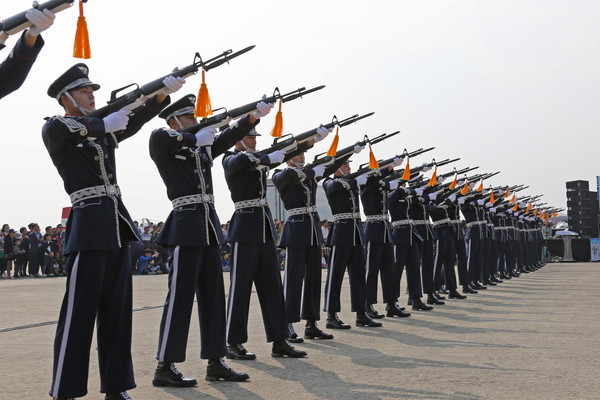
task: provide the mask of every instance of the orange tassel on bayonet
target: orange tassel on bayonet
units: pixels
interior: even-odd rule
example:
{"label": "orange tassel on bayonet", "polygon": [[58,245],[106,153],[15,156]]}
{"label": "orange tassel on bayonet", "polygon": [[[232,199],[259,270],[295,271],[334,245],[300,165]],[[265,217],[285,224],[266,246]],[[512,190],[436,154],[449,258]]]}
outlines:
{"label": "orange tassel on bayonet", "polygon": [[556,218],[557,214],[558,213],[554,213],[553,212],[552,217]]}
{"label": "orange tassel on bayonet", "polygon": [[77,23],[77,28],[75,38],[73,54],[73,58],[80,58],[87,59],[91,58],[91,52],[88,32],[87,23],[84,16],[83,5],[83,1],[79,0],[79,15]]}
{"label": "orange tassel on bayonet", "polygon": [[516,195],[514,193],[510,201],[510,203],[514,203],[516,199]]}
{"label": "orange tassel on bayonet", "polygon": [[339,125],[336,130],[336,133],[333,140],[329,150],[328,150],[326,154],[331,157],[335,157],[339,140]]}
{"label": "orange tassel on bayonet", "polygon": [[526,213],[524,214],[528,214],[530,211],[532,205],[531,200],[530,202],[526,209]]}
{"label": "orange tassel on bayonet", "polygon": [[212,115],[212,108],[210,98],[207,87],[205,81],[205,72],[206,71],[202,70],[202,81],[197,98],[195,111],[194,116],[197,117],[205,118],[210,115]]}
{"label": "orange tassel on bayonet", "polygon": [[495,202],[494,194],[492,190],[489,201],[489,203],[494,204]]}
{"label": "orange tassel on bayonet", "polygon": [[430,180],[428,183],[428,186],[432,187],[436,185],[437,181],[437,166],[436,164],[434,171]]}
{"label": "orange tassel on bayonet", "polygon": [[517,202],[516,202],[515,207],[514,206],[513,211],[516,211],[514,212],[518,211],[518,207],[519,203]]}
{"label": "orange tassel on bayonet", "polygon": [[409,158],[407,155],[406,160],[406,164],[402,177],[403,180],[408,181],[410,180],[410,171]]}
{"label": "orange tassel on bayonet", "polygon": [[369,160],[370,158],[369,167],[370,169],[374,169],[379,168],[379,165],[372,151],[372,148],[370,143],[369,146]]}
{"label": "orange tassel on bayonet", "polygon": [[508,198],[509,196],[509,187],[507,187],[504,197],[504,198]]}
{"label": "orange tassel on bayonet", "polygon": [[280,99],[279,104],[279,109],[277,113],[276,114],[275,120],[275,124],[271,132],[271,136],[276,137],[278,138],[282,136],[283,129],[282,110],[282,103]]}
{"label": "orange tassel on bayonet", "polygon": [[450,184],[449,189],[454,189],[458,182],[458,174],[455,174],[453,182]]}
{"label": "orange tassel on bayonet", "polygon": [[466,181],[464,186],[460,193],[463,195],[466,195],[468,193],[469,189],[469,185],[468,181]]}
{"label": "orange tassel on bayonet", "polygon": [[475,190],[479,192],[483,191],[483,180],[481,180],[480,185],[480,186]]}

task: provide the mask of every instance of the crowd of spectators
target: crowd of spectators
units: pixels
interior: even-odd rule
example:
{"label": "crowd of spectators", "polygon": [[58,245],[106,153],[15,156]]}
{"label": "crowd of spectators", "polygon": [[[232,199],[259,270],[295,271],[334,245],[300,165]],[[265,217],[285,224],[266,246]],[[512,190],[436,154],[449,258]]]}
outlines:
{"label": "crowd of spectators", "polygon": [[[59,224],[55,227],[47,226],[42,233],[39,224],[31,223],[26,227],[22,227],[17,230],[13,229],[7,224],[2,225],[0,233],[0,279],[16,279],[30,277],[37,278],[65,276],[63,249],[64,245],[65,233],[63,226]],[[156,238],[163,226],[163,222],[156,223],[149,221],[142,223],[134,221],[136,227],[140,233],[142,241],[129,243],[130,263],[132,274],[146,275],[167,274],[169,270],[168,264],[169,250],[155,243]],[[230,261],[231,249],[229,244],[225,243],[221,246],[222,266],[224,272],[230,271]],[[285,223],[275,218],[276,237],[279,239]],[[278,249],[278,253],[281,269],[285,268],[285,249]],[[329,248],[323,247],[323,267],[327,267],[329,256]],[[329,232],[330,224],[324,220],[321,229],[325,240]],[[229,227],[229,222],[221,226],[222,232],[225,238]]]}

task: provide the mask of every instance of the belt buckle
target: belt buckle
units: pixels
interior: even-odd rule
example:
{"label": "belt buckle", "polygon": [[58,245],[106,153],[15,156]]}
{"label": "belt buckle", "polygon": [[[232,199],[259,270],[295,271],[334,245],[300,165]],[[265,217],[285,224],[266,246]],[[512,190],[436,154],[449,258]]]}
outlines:
{"label": "belt buckle", "polygon": [[111,185],[107,186],[107,192],[112,195],[115,195],[116,193],[116,187],[114,185]]}

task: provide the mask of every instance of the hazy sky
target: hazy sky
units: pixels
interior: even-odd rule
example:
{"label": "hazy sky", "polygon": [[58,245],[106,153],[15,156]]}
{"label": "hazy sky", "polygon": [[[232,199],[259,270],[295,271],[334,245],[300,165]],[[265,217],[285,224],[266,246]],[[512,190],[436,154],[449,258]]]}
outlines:
{"label": "hazy sky", "polygon": [[[228,49],[236,50],[254,43],[255,49],[224,66],[206,73],[213,108],[241,106],[278,87],[284,92],[325,83],[326,89],[284,106],[284,131],[297,134],[329,121],[335,113],[339,118],[375,110],[376,115],[341,131],[340,146],[349,145],[364,136],[399,130],[403,133],[373,149],[377,158],[387,158],[406,149],[436,146],[427,158],[414,158],[413,163],[461,156],[457,167],[480,166],[480,172],[503,171],[485,185],[529,184],[528,194],[544,193],[544,202],[565,207],[566,180],[586,179],[596,191],[599,113],[600,29],[600,3],[596,1],[519,0],[401,1],[219,1],[197,1],[141,2],[109,0],[89,0],[85,8],[94,58],[87,60],[91,79],[103,86],[96,94],[96,105],[103,105],[112,90],[133,83],[143,84],[191,62],[197,50],[206,59]],[[50,83],[79,60],[71,58],[77,17],[77,6],[57,14],[55,25],[42,35],[47,42],[22,89],[0,100],[2,188],[0,199],[0,222],[19,227],[36,220],[41,226],[59,223],[62,208],[71,204],[40,137],[43,117],[63,113],[57,102],[45,94]],[[156,117],[134,137],[122,143],[117,152],[118,181],[131,216],[164,220],[171,209],[162,180],[148,154],[148,134],[164,122]],[[214,169],[217,209],[223,223],[230,218],[233,208],[218,159]],[[0,18],[4,19],[30,6],[30,0],[3,2]],[[259,148],[268,147],[275,113],[261,121]],[[190,78],[175,100],[187,93],[197,93],[201,80],[199,75]],[[307,154],[309,159],[328,148],[332,137]],[[355,158],[361,163],[369,160],[365,151]],[[9,48],[0,52],[1,60],[9,54]],[[7,44],[12,48],[17,37],[11,37]]]}

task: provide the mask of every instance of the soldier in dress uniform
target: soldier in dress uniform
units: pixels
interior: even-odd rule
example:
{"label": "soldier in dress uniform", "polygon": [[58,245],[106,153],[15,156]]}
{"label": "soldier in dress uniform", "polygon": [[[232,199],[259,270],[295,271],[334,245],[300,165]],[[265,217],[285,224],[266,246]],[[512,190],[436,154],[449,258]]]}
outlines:
{"label": "soldier in dress uniform", "polygon": [[[392,229],[389,220],[387,203],[391,187],[389,182],[381,180],[392,173],[394,167],[399,166],[403,163],[403,157],[396,157],[390,165],[379,169],[378,172],[369,176],[365,185],[361,187],[360,196],[366,218],[366,222],[364,231],[366,243],[365,252],[367,315],[373,319],[383,318],[385,316],[377,312],[373,305],[377,303],[377,287],[380,274],[383,296],[383,300],[386,305],[386,317],[409,317],[410,313],[405,312],[397,305],[398,295],[394,287],[394,257],[391,233]],[[397,181],[391,185],[397,188]]]}
{"label": "soldier in dress uniform", "polygon": [[[316,203],[317,178],[323,175],[325,167],[320,165],[313,168],[304,167],[305,161],[305,154],[301,153],[287,161],[288,167],[281,171],[276,171],[272,178],[273,182],[281,197],[287,212],[287,218],[278,245],[285,250],[284,296],[286,312],[286,319],[290,336],[288,340],[294,343],[299,343],[303,341],[294,331],[293,323],[298,322],[302,319],[306,320],[305,333],[305,338],[314,339],[333,339],[333,335],[324,332],[316,325],[320,317],[321,282],[322,266],[322,248],[323,240],[320,221]],[[332,131],[320,126],[314,141],[321,141]],[[304,291],[302,296],[302,286],[304,282]],[[309,145],[312,145],[313,140],[309,140]],[[300,313],[302,298],[302,314]]]}
{"label": "soldier in dress uniform", "polygon": [[44,41],[40,34],[47,29],[53,24],[55,17],[54,13],[46,9],[42,11],[35,9],[27,10],[25,16],[33,25],[23,32],[21,36],[7,58],[0,65],[0,99],[21,87],[33,65],[44,44]]}
{"label": "soldier in dress uniform", "polygon": [[[169,289],[165,303],[160,327],[157,357],[158,362],[153,381],[154,386],[184,387],[197,385],[196,379],[185,378],[175,367],[173,363],[185,361],[187,341],[192,310],[195,294],[197,299],[202,345],[201,358],[208,359],[206,380],[217,380],[242,381],[249,378],[248,374],[234,372],[222,359],[228,354],[225,338],[225,298],[220,247],[224,241],[220,223],[215,210],[211,169],[215,158],[222,154],[250,132],[258,122],[258,112],[244,117],[215,137],[216,129],[209,127],[193,132],[187,132],[182,130],[198,124],[194,115],[196,97],[190,94],[164,109],[158,116],[166,120],[170,128],[154,130],[150,137],[150,154],[167,188],[167,195],[174,206],[155,242],[170,249],[169,261]],[[263,102],[257,105],[264,115],[271,109]]]}
{"label": "soldier in dress uniform", "polygon": [[482,275],[482,271],[484,243],[487,232],[487,222],[484,217],[483,205],[485,200],[472,197],[462,197],[457,200],[461,206],[462,213],[467,223],[467,230],[465,238],[467,245],[467,265],[469,280],[469,287],[474,290],[478,290],[487,289],[487,287],[480,284],[479,281]]}
{"label": "soldier in dress uniform", "polygon": [[147,101],[142,109],[130,117],[128,111],[117,111],[102,119],[85,117],[95,109],[94,92],[101,87],[89,80],[87,65],[79,63],[69,69],[49,86],[48,95],[57,100],[67,115],[48,118],[42,130],[44,143],[70,197],[72,209],[67,222],[64,253],[67,257],[67,283],[55,337],[53,378],[50,395],[55,398],[72,398],[86,396],[89,362],[89,355],[95,320],[97,322],[98,354],[100,369],[101,392],[106,394],[106,399],[130,399],[125,391],[135,387],[131,354],[132,313],[132,283],[127,251],[127,242],[141,240],[128,212],[122,202],[116,176],[115,150],[119,143],[135,134],[170,102],[168,95],[179,89],[184,81],[170,76],[165,78],[163,91]]}
{"label": "soldier in dress uniform", "polygon": [[[276,237],[272,216],[266,200],[268,170],[297,155],[295,152],[287,154],[282,149],[265,155],[255,150],[257,132],[253,129],[241,140],[236,143],[234,151],[225,153],[223,164],[226,180],[235,208],[226,238],[231,244],[231,281],[229,293],[226,324],[226,333],[229,346],[228,358],[243,360],[254,360],[256,355],[247,351],[242,344],[248,341],[247,325],[252,285],[254,283],[260,303],[268,342],[272,342],[272,356],[297,358],[306,356],[306,352],[297,350],[285,340],[289,337],[288,327],[286,323],[285,309],[279,264],[275,244]],[[299,146],[298,153],[307,149]]]}
{"label": "soldier in dress uniform", "polygon": [[[348,269],[350,280],[351,310],[356,313],[356,326],[380,327],[382,324],[371,319],[366,313],[366,288],[364,254],[364,234],[361,224],[359,194],[359,186],[364,185],[368,179],[364,174],[354,179],[347,179],[343,177],[351,172],[348,158],[336,162],[343,162],[334,173],[334,178],[325,178],[323,185],[334,220],[333,226],[327,239],[327,244],[332,248],[325,290],[325,300],[324,309],[328,314],[326,327],[330,329],[350,329],[350,325],[343,323],[336,314],[341,310],[340,293],[345,270]],[[363,147],[357,145],[354,152],[360,152]]]}

